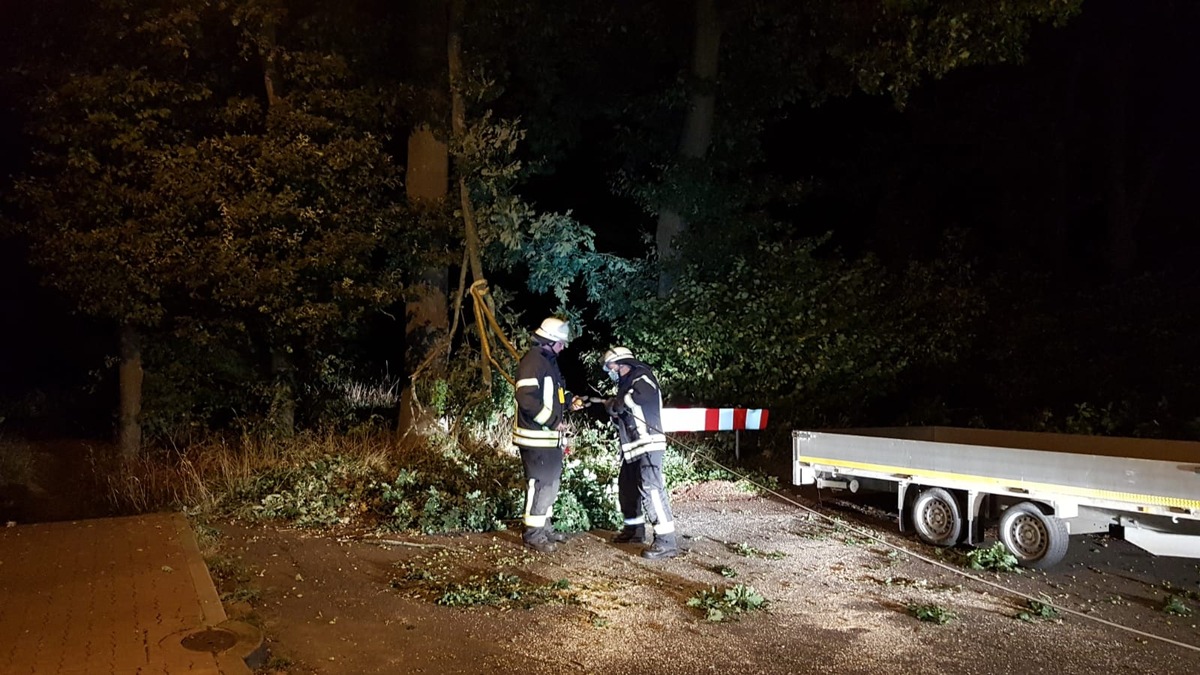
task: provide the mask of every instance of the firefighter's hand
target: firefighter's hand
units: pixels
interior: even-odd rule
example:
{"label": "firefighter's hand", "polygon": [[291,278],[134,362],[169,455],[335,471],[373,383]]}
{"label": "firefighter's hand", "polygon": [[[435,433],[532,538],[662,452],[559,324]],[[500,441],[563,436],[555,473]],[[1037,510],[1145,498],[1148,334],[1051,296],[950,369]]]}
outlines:
{"label": "firefighter's hand", "polygon": [[585,407],[586,403],[585,399],[580,396],[576,395],[572,397],[569,408],[572,412],[581,410]]}

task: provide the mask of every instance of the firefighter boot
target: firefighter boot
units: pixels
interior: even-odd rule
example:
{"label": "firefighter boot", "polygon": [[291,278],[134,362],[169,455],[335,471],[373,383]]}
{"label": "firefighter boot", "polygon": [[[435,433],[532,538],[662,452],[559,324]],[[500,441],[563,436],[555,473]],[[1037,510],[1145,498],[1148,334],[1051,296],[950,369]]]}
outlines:
{"label": "firefighter boot", "polygon": [[630,526],[626,524],[621,531],[614,536],[612,541],[615,543],[631,543],[629,542],[643,543],[645,539],[645,525],[640,525]]}
{"label": "firefighter boot", "polygon": [[652,546],[642,551],[641,557],[652,560],[673,558],[679,555],[679,550],[677,545],[676,536],[673,532],[672,534],[656,535]]}
{"label": "firefighter boot", "polygon": [[549,528],[543,527],[527,527],[523,535],[524,546],[541,553],[553,553],[557,548],[555,544],[548,535]]}

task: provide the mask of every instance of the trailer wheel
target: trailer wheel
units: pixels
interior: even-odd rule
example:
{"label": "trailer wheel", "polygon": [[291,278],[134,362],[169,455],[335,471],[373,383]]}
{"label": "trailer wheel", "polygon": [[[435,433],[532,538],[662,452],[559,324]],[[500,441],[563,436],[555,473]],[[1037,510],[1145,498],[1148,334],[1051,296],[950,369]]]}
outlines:
{"label": "trailer wheel", "polygon": [[912,522],[918,537],[925,542],[937,546],[951,546],[957,543],[962,533],[963,523],[959,503],[949,491],[941,488],[929,488],[921,492],[913,502],[912,511]]}
{"label": "trailer wheel", "polygon": [[1065,522],[1059,518],[1044,513],[1036,504],[1029,502],[1022,502],[1005,509],[999,523],[999,534],[1003,543],[1022,566],[1038,569],[1046,569],[1060,562],[1066,554],[1069,542],[1069,535]]}

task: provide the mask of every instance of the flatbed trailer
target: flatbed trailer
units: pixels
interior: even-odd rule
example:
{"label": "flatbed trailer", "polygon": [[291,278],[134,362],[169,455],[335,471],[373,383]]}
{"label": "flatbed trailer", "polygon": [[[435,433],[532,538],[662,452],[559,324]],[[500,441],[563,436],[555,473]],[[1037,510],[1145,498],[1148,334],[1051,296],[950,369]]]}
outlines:
{"label": "flatbed trailer", "polygon": [[934,545],[981,544],[987,527],[998,525],[999,538],[1024,566],[1042,569],[1058,563],[1066,553],[1070,534],[1112,531],[1153,554],[1200,558],[1200,443],[1177,441],[941,427],[908,427],[793,432],[793,484],[852,491],[888,491],[896,493],[900,531],[913,530],[921,540]]}

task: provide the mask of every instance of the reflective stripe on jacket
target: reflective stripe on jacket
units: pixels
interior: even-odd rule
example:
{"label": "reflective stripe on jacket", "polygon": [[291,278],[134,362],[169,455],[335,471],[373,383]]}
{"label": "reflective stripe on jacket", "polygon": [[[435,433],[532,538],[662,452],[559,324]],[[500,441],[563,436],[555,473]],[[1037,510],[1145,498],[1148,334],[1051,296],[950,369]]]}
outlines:
{"label": "reflective stripe on jacket", "polygon": [[562,376],[552,350],[548,347],[534,346],[527,352],[518,365],[515,387],[516,412],[514,424],[514,444],[523,448],[556,448],[560,446],[561,435],[556,427],[562,422],[566,396]]}
{"label": "reflective stripe on jacket", "polygon": [[662,430],[661,412],[662,400],[658,383],[648,365],[635,360],[622,361],[631,367],[631,371],[618,381],[617,397],[624,409],[616,417],[623,461],[628,462],[645,453],[666,450],[666,437]]}

